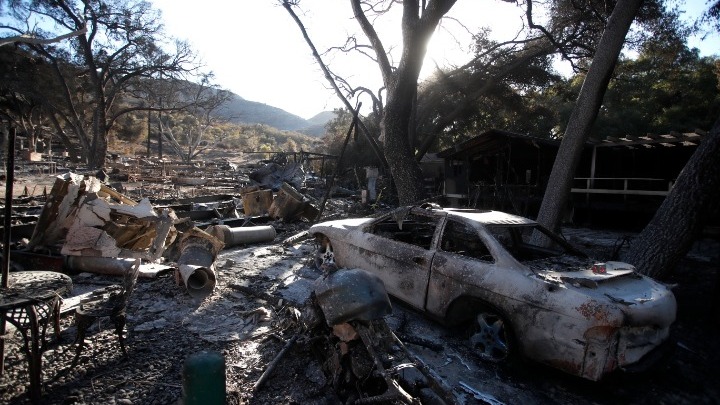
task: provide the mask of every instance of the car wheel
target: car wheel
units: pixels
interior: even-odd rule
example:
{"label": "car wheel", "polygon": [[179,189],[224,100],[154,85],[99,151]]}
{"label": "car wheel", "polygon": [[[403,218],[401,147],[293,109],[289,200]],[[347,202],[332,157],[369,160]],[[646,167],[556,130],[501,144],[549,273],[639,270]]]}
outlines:
{"label": "car wheel", "polygon": [[334,254],[332,248],[332,246],[328,238],[321,234],[318,238],[318,243],[315,258],[315,267],[322,271],[325,267],[330,265],[335,266]]}
{"label": "car wheel", "polygon": [[475,321],[471,328],[470,341],[471,347],[477,351],[478,355],[484,359],[496,362],[507,360],[511,353],[511,342],[508,326],[501,316],[491,312],[482,312],[477,314]]}

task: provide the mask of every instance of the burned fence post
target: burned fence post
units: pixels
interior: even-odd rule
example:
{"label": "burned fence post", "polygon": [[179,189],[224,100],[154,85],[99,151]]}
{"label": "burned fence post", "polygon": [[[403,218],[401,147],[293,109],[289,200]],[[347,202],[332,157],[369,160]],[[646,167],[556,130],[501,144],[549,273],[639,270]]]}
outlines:
{"label": "burned fence post", "polygon": [[[12,208],[13,183],[14,179],[14,146],[16,134],[16,130],[14,127],[10,129],[8,138],[6,162],[6,185],[4,217],[3,251],[1,275],[1,281],[0,285],[3,289],[8,288],[9,284],[10,252],[11,230]],[[4,372],[4,351],[5,345],[6,323],[5,315],[0,321],[0,377]]]}
{"label": "burned fence post", "polygon": [[312,222],[315,223],[319,221],[322,215],[327,200],[334,185],[334,179],[340,171],[345,151],[350,138],[354,130],[356,133],[359,120],[358,116],[360,107],[363,105],[360,101],[353,113],[353,120],[349,128],[339,156],[336,165],[330,184],[326,185],[327,189],[320,204],[318,213]]}
{"label": "burned fence post", "polygon": [[184,405],[217,405],[226,403],[226,390],[225,359],[220,353],[214,352],[199,352],[188,357],[185,361],[182,374],[183,379],[182,392]]}

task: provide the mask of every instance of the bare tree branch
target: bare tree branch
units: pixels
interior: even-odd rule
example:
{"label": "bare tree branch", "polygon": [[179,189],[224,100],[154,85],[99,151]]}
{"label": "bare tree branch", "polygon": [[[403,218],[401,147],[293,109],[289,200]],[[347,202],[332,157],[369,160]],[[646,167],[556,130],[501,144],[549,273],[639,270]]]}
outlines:
{"label": "bare tree branch", "polygon": [[346,43],[340,47],[331,47],[326,50],[322,55],[326,55],[333,51],[338,51],[344,53],[357,52],[367,57],[374,62],[377,63],[377,58],[366,50],[372,50],[372,46],[366,45],[358,44],[355,36],[350,36],[346,39]]}
{"label": "bare tree branch", "polygon": [[[314,57],[318,63],[326,78],[335,91],[336,94],[340,99],[348,110],[349,111],[354,111],[352,106],[342,92],[333,78],[333,76],[322,60],[316,48],[310,38],[304,26],[292,8],[293,3],[288,0],[282,0],[282,4],[294,20],[301,31],[303,36],[311,50]],[[376,142],[360,119],[358,122],[363,133],[373,149],[374,152],[385,168],[388,168],[388,163]]]}
{"label": "bare tree branch", "polygon": [[[45,45],[60,42],[66,39],[78,36],[83,35],[87,32],[87,26],[72,32],[52,38],[41,38],[37,37],[32,34],[23,34],[16,36],[0,38],[0,46],[17,43],[21,43],[39,45]],[[2,26],[1,28],[12,29],[12,27]]]}
{"label": "bare tree branch", "polygon": [[564,45],[558,42],[555,38],[544,26],[540,25],[534,23],[532,14],[533,0],[527,0],[527,5],[526,14],[528,23],[530,28],[540,30],[545,36],[555,47],[561,54],[563,58],[569,62],[574,70],[578,70],[579,69],[575,64],[572,58],[568,54],[565,49]]}
{"label": "bare tree branch", "polygon": [[351,0],[352,7],[354,15],[364,33],[368,38],[376,55],[377,62],[380,69],[383,80],[386,85],[391,80],[392,70],[392,66],[388,59],[388,55],[372,23],[367,18],[362,8],[360,0]]}

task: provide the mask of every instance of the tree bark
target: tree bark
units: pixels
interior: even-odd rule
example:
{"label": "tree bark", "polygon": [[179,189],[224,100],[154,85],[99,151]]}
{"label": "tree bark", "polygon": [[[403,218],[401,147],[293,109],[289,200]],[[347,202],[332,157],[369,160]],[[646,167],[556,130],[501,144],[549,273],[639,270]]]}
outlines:
{"label": "tree bark", "polygon": [[582,150],[597,116],[606,90],[629,28],[643,0],[619,0],[616,4],[607,24],[571,115],[556,158],[538,215],[537,221],[546,227],[555,230],[559,228],[561,215],[568,200],[574,174],[578,164]]}
{"label": "tree bark", "polygon": [[402,26],[403,44],[401,59],[396,69],[392,70],[385,50],[374,28],[363,11],[359,0],[351,1],[356,20],[372,45],[387,92],[387,99],[381,123],[381,135],[385,143],[385,155],[398,193],[399,203],[403,205],[413,204],[420,200],[423,192],[421,171],[418,163],[414,157],[414,146],[409,141],[410,126],[416,126],[411,120],[414,100],[417,90],[417,82],[426,52],[426,46],[441,18],[452,8],[456,0],[432,0],[420,2],[407,0],[403,2]]}
{"label": "tree bark", "polygon": [[381,129],[385,136],[385,152],[401,205],[410,205],[422,199],[422,174],[418,163],[411,152],[412,148],[407,137],[410,113],[404,109],[411,106],[400,103],[395,103],[388,100],[384,113],[381,125]]}
{"label": "tree bark", "polygon": [[709,133],[704,138],[680,174],[674,186],[651,221],[633,241],[629,250],[623,260],[636,266],[639,272],[657,278],[664,278],[673,271],[680,259],[684,257],[708,220],[716,214],[720,203],[720,119],[718,119]]}

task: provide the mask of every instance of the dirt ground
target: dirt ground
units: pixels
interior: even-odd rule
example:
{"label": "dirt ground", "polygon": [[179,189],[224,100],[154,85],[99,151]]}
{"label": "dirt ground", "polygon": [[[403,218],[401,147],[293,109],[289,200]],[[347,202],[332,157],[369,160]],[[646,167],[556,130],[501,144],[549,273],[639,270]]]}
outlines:
{"label": "dirt ground", "polygon": [[[227,404],[329,404],[340,403],[307,336],[301,337],[280,361],[268,380],[257,391],[252,388],[269,364],[299,329],[287,309],[301,306],[308,297],[312,282],[321,275],[314,265],[314,244],[307,239],[288,246],[279,242],[308,227],[305,223],[286,224],[274,222],[278,235],[273,243],[224,249],[217,259],[218,282],[214,294],[201,301],[193,300],[169,273],[154,279],[140,279],[128,311],[128,360],[122,357],[111,326],[107,322],[93,329],[78,367],[69,367],[75,351],[73,340],[76,332],[72,316],[62,318],[62,341],[52,342],[43,356],[44,404],[175,404],[183,397],[183,365],[188,356],[205,351],[221,353],[225,362]],[[518,360],[508,364],[485,363],[468,349],[459,330],[444,328],[395,302],[387,322],[408,348],[440,375],[464,404],[493,403],[522,404],[715,404],[720,403],[720,386],[716,383],[720,370],[720,354],[715,345],[720,339],[718,261],[695,256],[684,259],[668,282],[673,285],[678,304],[678,318],[671,331],[674,350],[670,357],[647,372],[639,374],[616,373],[599,382],[589,382],[529,361]],[[5,374],[0,380],[0,403],[13,404],[27,403],[27,364],[16,333],[9,337],[6,349]],[[119,281],[111,277],[83,273],[72,275],[76,291],[80,292]],[[31,176],[20,180],[15,187],[21,194],[26,186],[52,184],[52,179],[35,179]],[[461,386],[460,382],[486,395],[479,400]],[[406,371],[405,380],[413,380],[412,371]]]}

